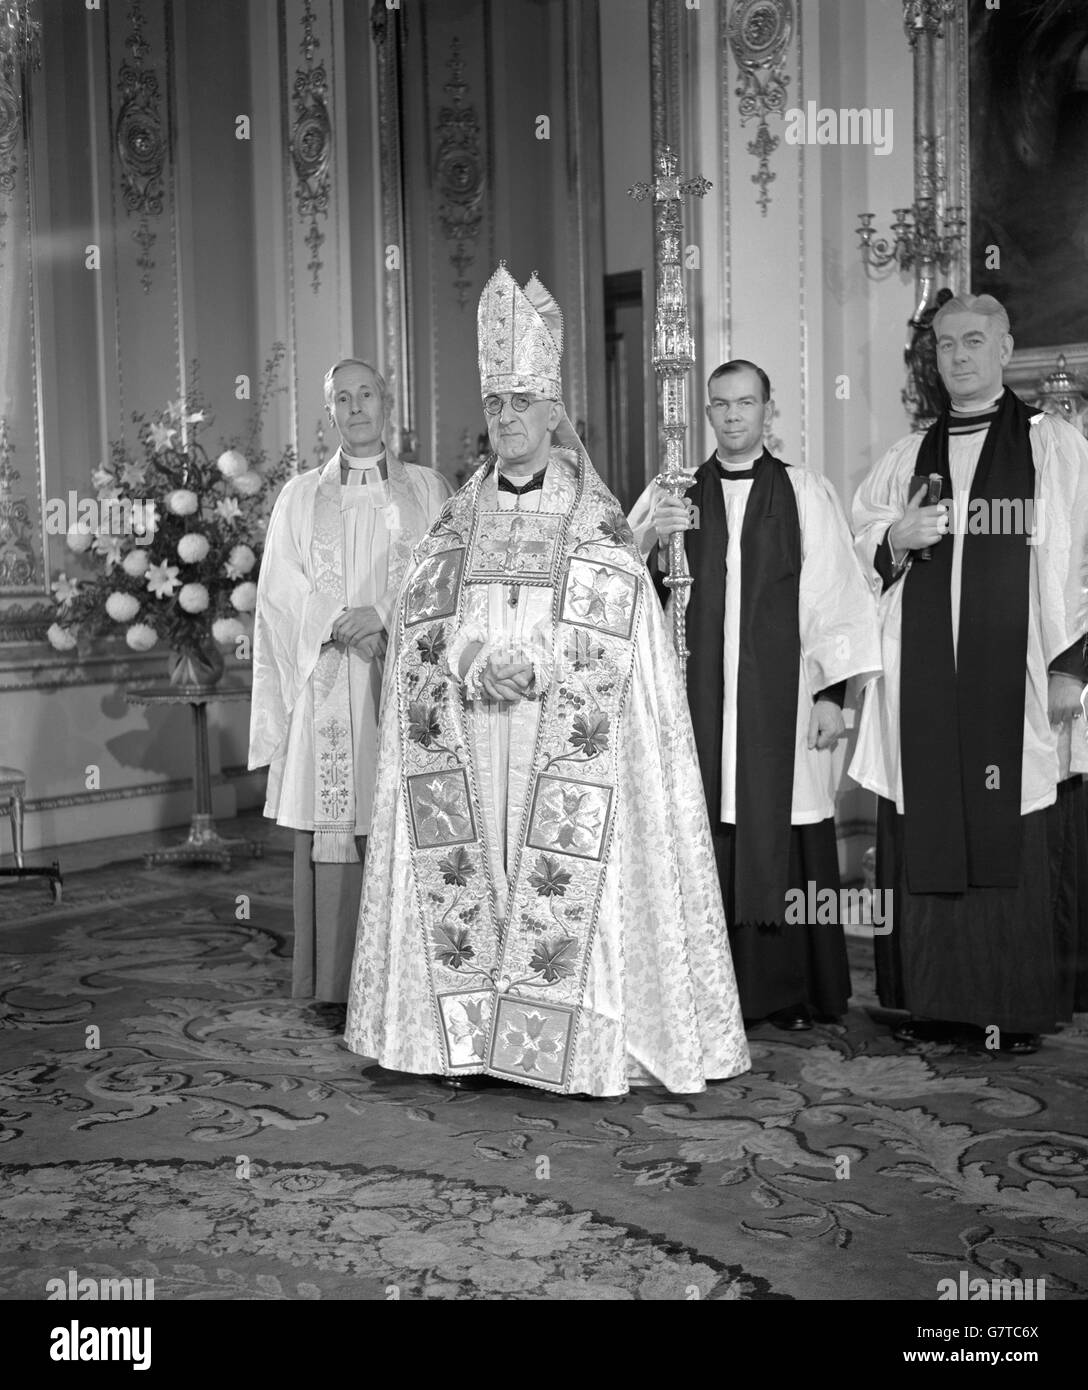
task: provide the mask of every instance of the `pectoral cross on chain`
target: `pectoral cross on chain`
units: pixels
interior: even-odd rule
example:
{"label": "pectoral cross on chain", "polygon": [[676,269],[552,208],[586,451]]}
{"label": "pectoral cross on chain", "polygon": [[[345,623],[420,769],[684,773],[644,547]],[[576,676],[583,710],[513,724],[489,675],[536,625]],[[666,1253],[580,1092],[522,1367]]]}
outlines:
{"label": "pectoral cross on chain", "polygon": [[[517,503],[519,513],[511,523],[505,555],[504,566],[508,574],[513,568],[513,560],[521,544],[522,518],[520,514],[520,496]],[[517,608],[520,592],[520,584],[514,583],[509,586],[508,601],[510,608]]]}

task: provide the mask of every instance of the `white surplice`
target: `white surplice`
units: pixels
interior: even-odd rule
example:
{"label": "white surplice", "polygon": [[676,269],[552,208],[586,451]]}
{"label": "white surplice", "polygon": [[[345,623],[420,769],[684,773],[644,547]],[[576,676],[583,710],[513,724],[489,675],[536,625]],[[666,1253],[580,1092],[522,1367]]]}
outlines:
{"label": "white surplice", "polygon": [[[313,831],[316,775],[312,677],[323,644],[330,640],[334,619],[348,607],[373,606],[387,627],[412,544],[423,535],[450,493],[444,478],[434,470],[388,459],[388,482],[375,469],[350,470],[347,483],[340,482],[341,454],[339,448],[325,466],[291,478],[278,497],[269,523],[258,588],[249,768],[270,764],[264,814],[284,826]],[[349,647],[348,673],[356,802],[354,834],[369,834],[377,756],[377,730],[384,659]],[[310,552],[317,489],[322,486],[339,488],[342,528],[344,593],[339,597],[317,592]]]}
{"label": "white surplice", "polygon": [[[1030,421],[1030,442],[1035,470],[1035,518],[1038,530],[1030,549],[1029,610],[1026,663],[1021,815],[1043,809],[1055,801],[1059,769],[1059,733],[1048,723],[1048,665],[1071,645],[1085,630],[1083,577],[1088,557],[1088,441],[1062,419],[1041,413]],[[900,755],[900,694],[903,581],[892,584],[879,598],[884,676],[870,691],[862,713],[857,744],[848,774],[859,784],[894,802],[900,815],[905,811]],[[858,555],[876,593],[883,585],[874,567],[874,557],[888,529],[905,511],[923,435],[914,433],[895,444],[865,477],[854,499],[853,516]],[[986,433],[949,437],[949,463],[954,505],[950,535],[939,543],[953,545],[951,604],[954,641],[961,625],[960,598],[964,537],[971,523],[966,504]],[[1075,759],[1073,771],[1082,770]]]}
{"label": "white surplice", "polygon": [[[844,746],[821,750],[808,748],[809,723],[816,696],[826,688],[852,678],[859,689],[875,678],[881,666],[875,602],[853,551],[852,538],[841,502],[826,477],[804,468],[788,467],[786,472],[795,493],[801,539],[802,566],[799,584],[799,630],[801,647],[795,724],[791,821],[793,825],[817,824],[833,816],[844,756]],[[753,478],[721,479],[728,537],[726,561],[727,582],[724,622],[722,772],[721,820],[728,825],[737,823],[736,782],[738,722],[738,683],[743,572],[741,542],[744,519]],[[649,519],[661,491],[655,482],[638,499],[629,519],[641,552],[647,557],[657,540]]]}

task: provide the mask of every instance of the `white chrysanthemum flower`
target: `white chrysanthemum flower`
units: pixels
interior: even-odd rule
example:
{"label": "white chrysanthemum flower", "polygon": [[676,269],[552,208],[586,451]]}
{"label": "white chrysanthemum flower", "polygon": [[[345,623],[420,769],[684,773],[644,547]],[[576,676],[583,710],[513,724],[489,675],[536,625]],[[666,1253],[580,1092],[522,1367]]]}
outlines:
{"label": "white chrysanthemum flower", "polygon": [[224,478],[233,479],[249,471],[249,465],[247,460],[241,452],[235,449],[229,449],[220,454],[217,460],[217,467]]}
{"label": "white chrysanthemum flower", "polygon": [[244,635],[246,628],[238,618],[224,617],[215,620],[212,625],[212,637],[220,645],[232,645],[238,637]]}
{"label": "white chrysanthemum flower", "polygon": [[46,635],[48,641],[55,650],[63,652],[71,650],[77,646],[77,640],[73,633],[54,622],[48,629]]}
{"label": "white chrysanthemum flower", "polygon": [[263,480],[260,475],[252,471],[246,471],[231,479],[231,484],[238,493],[246,497],[254,496],[260,491],[263,485]]}
{"label": "white chrysanthemum flower", "polygon": [[255,583],[247,581],[236,586],[231,594],[231,603],[238,612],[252,612],[256,604],[257,588]]}
{"label": "white chrysanthemum flower", "polygon": [[154,630],[149,624],[137,623],[128,628],[125,639],[128,646],[132,649],[138,651],[147,651],[156,645],[158,638]]}
{"label": "white chrysanthemum flower", "polygon": [[66,539],[68,548],[79,555],[86,552],[90,547],[94,539],[95,533],[91,527],[85,523],[75,522],[68,529]]}
{"label": "white chrysanthemum flower", "polygon": [[54,597],[58,604],[64,604],[78,595],[80,588],[80,581],[69,579],[66,574],[62,572],[51,586]]}
{"label": "white chrysanthemum flower", "polygon": [[240,544],[232,548],[224,571],[230,579],[235,580],[241,579],[252,570],[256,562],[256,556],[254,552],[248,545]]}
{"label": "white chrysanthemum flower", "polygon": [[129,552],[122,561],[122,567],[125,573],[131,577],[138,578],[146,575],[150,562],[150,558],[146,549],[138,548]]}
{"label": "white chrysanthemum flower", "polygon": [[238,519],[242,514],[241,508],[236,498],[228,497],[218,501],[215,506],[215,512],[224,522],[231,523]]}
{"label": "white chrysanthemum flower", "polygon": [[210,548],[207,538],[199,533],[189,533],[180,538],[177,547],[178,555],[184,563],[200,563],[207,555]]}
{"label": "white chrysanthemum flower", "polygon": [[196,614],[205,611],[209,605],[209,594],[206,586],[201,583],[190,583],[183,586],[178,595],[178,602],[182,609],[191,614]]}
{"label": "white chrysanthemum flower", "polygon": [[178,516],[192,515],[198,510],[199,502],[197,495],[188,489],[176,489],[169,494],[166,500],[166,505],[171,512]]}
{"label": "white chrysanthemum flower", "polygon": [[109,594],[106,600],[105,609],[110,618],[119,623],[128,623],[135,617],[139,610],[139,602],[133,595],[119,591],[114,591]]}

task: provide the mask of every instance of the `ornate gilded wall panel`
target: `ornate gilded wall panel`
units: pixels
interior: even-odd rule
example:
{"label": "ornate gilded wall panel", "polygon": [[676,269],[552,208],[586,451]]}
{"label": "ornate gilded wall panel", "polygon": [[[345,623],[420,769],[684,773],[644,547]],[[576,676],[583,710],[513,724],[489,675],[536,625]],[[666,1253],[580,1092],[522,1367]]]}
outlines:
{"label": "ornate gilded wall panel", "polygon": [[750,180],[760,188],[757,201],[765,217],[770,201],[769,186],[777,177],[771,168],[771,157],[781,144],[780,137],[771,133],[769,117],[782,117],[785,110],[789,78],[784,70],[794,27],[793,0],[734,0],[728,19],[727,36],[740,73],[740,81],[736,91],[741,125],[753,120],[757,122],[755,138],[748,144],[748,151],[759,163]]}
{"label": "ornate gilded wall panel", "polygon": [[358,80],[367,80],[358,54],[349,58],[340,45],[343,33],[341,0],[279,0],[278,11],[284,205],[283,211],[286,240],[293,443],[301,458],[315,459],[324,437],[323,373],[339,357],[372,348],[352,341],[346,134],[340,125],[348,63],[355,63],[360,69]]}
{"label": "ornate gilded wall panel", "polygon": [[[145,0],[116,1],[89,22],[104,25],[108,93],[90,89],[92,129],[96,127],[104,94],[109,133],[109,199],[97,207],[102,267],[95,283],[99,295],[106,385],[105,432],[111,438],[126,437],[132,432],[131,412],[150,412],[185,390],[186,370],[181,343],[174,123],[173,0],[151,5]],[[86,488],[98,458],[90,458],[82,484]]]}
{"label": "ornate gilded wall panel", "polygon": [[121,193],[125,211],[137,224],[131,235],[140,252],[136,260],[143,292],[148,295],[152,289],[153,254],[166,204],[165,187],[170,151],[165,100],[151,45],[147,42],[142,0],[129,0],[127,30],[123,43],[126,56],[122,61],[116,79],[117,113],[113,132]]}
{"label": "ornate gilded wall panel", "polygon": [[35,211],[33,193],[30,99],[31,76],[37,48],[29,10],[22,30],[0,30],[0,641],[32,640],[45,630],[46,603],[2,601],[19,597],[30,599],[48,594],[48,567],[42,523],[44,491],[39,401],[40,374],[37,288],[32,250]]}
{"label": "ornate gilded wall panel", "polygon": [[301,19],[302,35],[298,48],[303,65],[296,67],[292,87],[292,110],[290,118],[289,149],[296,179],[294,192],[298,221],[306,227],[305,243],[310,253],[306,268],[310,275],[312,293],[318,294],[321,287],[321,272],[324,266],[319,254],[326,238],[321,223],[328,217],[330,197],[330,171],[332,152],[332,124],[328,108],[329,78],[325,62],[315,58],[321,44],[315,32],[316,17],[310,0],[306,1]]}
{"label": "ornate gilded wall panel", "polygon": [[482,207],[485,179],[479,118],[476,107],[469,98],[469,86],[464,77],[464,66],[459,37],[453,36],[446,65],[450,75],[443,88],[449,102],[439,108],[437,116],[437,148],[433,173],[438,204],[437,214],[442,233],[449,246],[449,261],[455,272],[453,283],[459,306],[463,308],[468,301],[472,282],[464,273],[473,263],[483,220]]}

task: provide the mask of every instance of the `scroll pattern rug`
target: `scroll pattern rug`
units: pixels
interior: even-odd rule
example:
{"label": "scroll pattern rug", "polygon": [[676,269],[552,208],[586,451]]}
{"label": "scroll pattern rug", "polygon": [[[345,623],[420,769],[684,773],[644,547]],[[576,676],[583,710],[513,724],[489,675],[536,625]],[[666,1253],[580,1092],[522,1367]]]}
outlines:
{"label": "scroll pattern rug", "polygon": [[962,1046],[896,1045],[873,1002],[868,947],[851,942],[856,998],[845,1023],[798,1036],[763,1027],[752,1034],[753,1071],[690,1098],[641,1089],[622,1099],[590,1102],[514,1087],[462,1094],[367,1064],[341,1045],[342,1009],[290,1001],[290,857],[275,852],[231,870],[145,870],[132,863],[70,877],[59,909],[42,889],[19,884],[1,899],[0,974],[0,1297],[44,1299],[50,1278],[153,1279],[155,1298],[678,1299],[935,1298],[940,1277],[1045,1278],[1047,1299],[1088,1297],[1088,1146],[1083,1133],[1088,1087],[1088,1028],[1068,1028],[1034,1056],[1015,1060]]}

